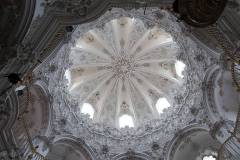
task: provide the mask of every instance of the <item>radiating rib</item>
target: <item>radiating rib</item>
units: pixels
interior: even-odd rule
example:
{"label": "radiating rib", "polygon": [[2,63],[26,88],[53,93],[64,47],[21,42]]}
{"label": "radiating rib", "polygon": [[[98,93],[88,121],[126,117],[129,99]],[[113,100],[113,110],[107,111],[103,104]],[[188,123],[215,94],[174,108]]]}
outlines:
{"label": "radiating rib", "polygon": [[82,64],[74,66],[75,67],[70,68],[70,70],[72,70],[80,68],[92,68],[97,67],[95,68],[100,67],[102,67],[110,65],[112,63],[92,63],[90,64]]}
{"label": "radiating rib", "polygon": [[137,64],[152,63],[168,62],[171,61],[176,61],[176,58],[164,58],[160,59],[152,59],[140,60],[136,61]]}
{"label": "radiating rib", "polygon": [[122,91],[123,83],[120,79],[117,83],[117,101],[116,108],[117,106],[116,113],[116,117],[119,117],[119,114],[121,110],[121,106],[123,99],[122,94],[123,96]]}
{"label": "radiating rib", "polygon": [[139,67],[135,69],[141,71],[139,72],[144,72],[154,74],[159,76],[163,78],[165,78],[171,81],[172,82],[179,84],[177,83],[179,83],[178,79],[174,78],[173,76],[163,72],[166,72],[163,70],[159,70],[161,71],[154,69],[156,70],[149,69],[145,67],[140,67],[142,68]]}
{"label": "radiating rib", "polygon": [[129,108],[133,115],[135,123],[137,119],[135,111],[135,108],[132,101],[132,96],[130,88],[131,86],[130,85],[129,78],[126,82],[125,80],[126,84],[125,82],[126,86],[126,92],[127,90],[126,95],[128,105],[129,103]]}
{"label": "radiating rib", "polygon": [[148,53],[152,50],[158,48],[156,47],[164,46],[168,45],[172,43],[172,39],[169,39],[165,41],[160,43],[159,41],[158,43],[156,39],[155,43],[150,43],[147,48],[141,48],[143,49],[139,52],[135,52],[137,53],[133,54],[137,57],[135,58],[143,56]]}
{"label": "radiating rib", "polygon": [[173,58],[177,59],[176,58],[177,53],[181,50],[175,48],[175,49],[169,47],[165,47],[161,46],[159,49],[159,47],[148,52],[147,53],[149,54],[144,54],[140,56],[134,57],[138,60],[151,59],[155,59],[155,57],[159,59],[164,58]]}
{"label": "radiating rib", "polygon": [[104,73],[104,70],[99,70],[98,67],[95,67],[81,68],[80,67],[76,69],[71,69],[70,72],[71,76],[70,74],[71,80],[71,84],[75,84],[74,83],[82,80],[85,79],[83,78],[99,73],[97,72]]}
{"label": "radiating rib", "polygon": [[124,17],[124,19],[128,22],[126,23],[122,26],[120,24],[119,29],[120,35],[119,33],[120,41],[120,46],[125,49],[128,49],[129,45],[129,40],[130,34],[132,30],[133,22],[131,18],[128,18]]}
{"label": "radiating rib", "polygon": [[93,95],[95,93],[101,89],[102,86],[103,88],[103,86],[107,81],[111,79],[113,75],[112,74],[108,74],[104,79],[105,80],[103,80],[99,83],[97,85],[95,89],[87,95],[85,99],[82,101],[83,103],[87,102],[87,100],[91,98]]}
{"label": "radiating rib", "polygon": [[107,60],[111,60],[110,56],[106,54],[100,50],[94,48],[90,46],[83,46],[83,48],[76,47],[72,48],[73,51],[77,51],[82,52],[86,51],[87,52],[95,55]]}
{"label": "radiating rib", "polygon": [[116,54],[118,54],[120,50],[121,46],[120,45],[120,41],[119,32],[117,31],[119,31],[118,27],[119,27],[117,23],[117,20],[113,20],[111,24],[112,24],[113,34],[114,38],[114,42],[117,50],[115,53]]}
{"label": "radiating rib", "polygon": [[110,94],[110,93],[112,90],[116,82],[116,80],[112,80],[111,82],[110,80],[110,83],[106,88],[103,95],[99,96],[101,97],[97,103],[96,105],[97,109],[97,114],[95,120],[97,121],[99,120],[102,113],[104,103],[106,99]]}
{"label": "radiating rib", "polygon": [[95,73],[88,76],[83,77],[79,77],[77,80],[78,82],[73,84],[70,88],[69,90],[70,92],[75,89],[82,84],[86,82],[92,80],[90,79],[94,79],[100,76],[104,76],[106,74],[111,72],[104,70],[100,71],[99,71]]}
{"label": "radiating rib", "polygon": [[106,43],[104,39],[103,39],[99,36],[93,31],[90,31],[90,33],[94,36],[98,43],[100,43],[103,47],[104,48],[112,55],[114,55],[114,50],[113,52],[112,48],[109,47],[107,43]]}
{"label": "radiating rib", "polygon": [[136,72],[135,75],[137,77],[144,81],[148,86],[148,88],[149,86],[151,90],[152,89],[158,92],[158,94],[162,95],[166,94],[160,90],[162,89],[160,89],[153,84],[151,83],[153,82],[151,82],[146,78],[142,75]]}
{"label": "radiating rib", "polygon": [[157,115],[156,108],[155,110],[152,104],[152,101],[148,94],[146,90],[147,89],[142,86],[144,85],[140,85],[135,78],[132,78],[131,81],[132,83],[140,93],[145,101],[148,105],[152,113],[155,117],[156,119]]}
{"label": "radiating rib", "polygon": [[129,52],[129,55],[131,55],[135,53],[138,47],[142,46],[141,45],[145,40],[148,36],[150,32],[150,30],[149,30],[145,32],[144,35],[140,38],[142,39],[139,39]]}

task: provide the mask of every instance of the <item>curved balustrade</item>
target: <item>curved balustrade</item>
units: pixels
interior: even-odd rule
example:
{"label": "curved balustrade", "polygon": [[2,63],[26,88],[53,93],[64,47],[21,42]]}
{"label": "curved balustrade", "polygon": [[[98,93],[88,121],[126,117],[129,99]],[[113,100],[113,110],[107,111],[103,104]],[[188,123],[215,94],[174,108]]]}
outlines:
{"label": "curved balustrade", "polygon": [[37,151],[37,146],[34,146],[32,140],[31,134],[30,133],[28,124],[26,118],[27,113],[28,115],[28,109],[30,101],[31,95],[30,91],[29,90],[29,84],[26,84],[27,87],[26,88],[24,91],[24,95],[21,96],[22,102],[18,105],[20,105],[19,110],[19,116],[18,121],[15,126],[14,128],[14,132],[16,143],[18,150],[19,158],[20,156],[21,160],[46,160],[46,158],[38,152]]}
{"label": "curved balustrade", "polygon": [[240,158],[240,148],[239,141],[235,138],[237,137],[231,136],[222,146],[218,153],[218,160],[239,160]]}
{"label": "curved balustrade", "polygon": [[229,59],[232,63],[231,68],[232,77],[236,87],[237,87],[237,90],[240,91],[240,48],[236,49],[235,53],[234,50],[234,48],[225,37],[218,29],[216,25],[212,25],[207,28],[210,35],[212,36],[218,41],[222,48],[224,52],[224,53]]}
{"label": "curved balustrade", "polygon": [[240,158],[240,109],[239,109],[237,117],[236,122],[233,133],[232,134],[222,145],[218,152],[218,160],[239,160]]}
{"label": "curved balustrade", "polygon": [[231,69],[231,71],[234,83],[238,90],[239,92],[240,90],[240,58],[237,57],[240,57],[240,48],[238,48],[235,52],[235,54],[234,54],[237,58],[237,62],[232,62]]}
{"label": "curved balustrade", "polygon": [[226,38],[223,34],[217,27],[215,24],[214,25],[207,27],[208,32],[210,36],[214,37],[219,43],[223,50],[225,55],[230,58],[231,61],[234,62],[239,62],[240,57],[240,53],[239,55],[233,54],[234,52],[234,48]]}

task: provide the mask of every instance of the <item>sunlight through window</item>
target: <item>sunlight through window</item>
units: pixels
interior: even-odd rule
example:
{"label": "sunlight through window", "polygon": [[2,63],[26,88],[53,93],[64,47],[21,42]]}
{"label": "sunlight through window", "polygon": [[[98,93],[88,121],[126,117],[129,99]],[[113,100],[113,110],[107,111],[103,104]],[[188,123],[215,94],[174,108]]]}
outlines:
{"label": "sunlight through window", "polygon": [[68,82],[67,83],[68,87],[70,85],[71,77],[70,71],[68,70],[66,70],[65,73],[65,75],[64,75]]}
{"label": "sunlight through window", "polygon": [[204,155],[203,160],[216,160],[216,158],[212,156],[205,156]]}
{"label": "sunlight through window", "polygon": [[91,117],[89,118],[93,118],[94,112],[94,110],[91,104],[87,103],[84,103],[81,110],[81,113],[86,114],[87,114]]}
{"label": "sunlight through window", "polygon": [[160,115],[160,113],[163,113],[163,110],[169,107],[170,107],[170,105],[166,98],[159,98],[156,104],[156,107]]}
{"label": "sunlight through window", "polygon": [[134,127],[134,125],[133,120],[131,116],[124,114],[126,115],[122,115],[119,119],[119,124],[120,128],[123,128],[127,126],[130,127]]}
{"label": "sunlight through window", "polygon": [[179,77],[183,78],[184,76],[182,72],[184,71],[186,65],[182,62],[181,61],[177,61],[175,64],[175,66],[176,72]]}

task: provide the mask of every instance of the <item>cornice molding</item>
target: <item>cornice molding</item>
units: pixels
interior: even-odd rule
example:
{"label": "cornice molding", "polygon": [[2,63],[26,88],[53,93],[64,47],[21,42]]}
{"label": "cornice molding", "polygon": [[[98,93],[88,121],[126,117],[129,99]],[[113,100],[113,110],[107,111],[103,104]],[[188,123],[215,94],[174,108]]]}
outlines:
{"label": "cornice molding", "polygon": [[[91,147],[95,148],[100,160],[106,158],[102,151],[103,146],[107,145],[109,149],[108,152],[109,156],[125,152],[124,148],[118,146],[128,146],[133,150],[137,152],[148,150],[150,154],[154,154],[151,147],[156,141],[159,146],[163,146],[170,141],[176,132],[181,128],[194,123],[204,124],[208,122],[208,118],[206,117],[207,111],[202,103],[202,90],[201,85],[204,78],[204,74],[207,68],[219,60],[215,58],[205,50],[201,48],[188,36],[182,31],[185,29],[176,24],[175,18],[166,12],[169,16],[166,23],[162,23],[157,17],[162,11],[157,8],[152,8],[146,16],[143,9],[126,11],[116,8],[108,12],[99,19],[90,23],[83,24],[79,26],[82,34],[94,27],[99,25],[104,24],[112,19],[118,18],[124,16],[136,17],[142,19],[145,24],[150,27],[156,25],[158,25],[172,35],[174,39],[180,46],[183,52],[178,54],[178,59],[187,65],[186,78],[186,84],[190,89],[180,96],[171,97],[180,102],[173,105],[180,107],[175,107],[164,116],[171,118],[164,121],[158,121],[150,122],[136,130],[132,129],[118,130],[110,127],[92,123],[87,116],[77,114],[77,104],[69,98],[66,88],[66,80],[64,77],[64,72],[70,65],[68,60],[69,50],[73,43],[70,39],[69,43],[64,44],[55,58],[49,57],[49,61],[45,61],[35,72],[36,76],[47,80],[49,89],[55,98],[54,105],[59,106],[65,106],[64,113],[71,116],[67,117],[59,112],[56,107],[54,114],[56,120],[53,124],[53,130],[52,135],[70,134],[77,137],[83,137]],[[163,156],[163,148],[159,147],[158,154],[153,156],[157,157]],[[59,69],[54,72],[49,72],[49,67],[53,65]],[[70,101],[64,101],[65,98]],[[75,130],[70,126],[74,125],[74,129]],[[57,79],[59,83],[55,83]],[[182,117],[180,122],[178,119]],[[140,144],[136,144],[137,140]],[[69,113],[68,108],[71,108]],[[165,126],[167,123],[169,127]]]}
{"label": "cornice molding", "polygon": [[71,10],[75,10],[83,8],[82,1],[74,1],[70,3],[66,1],[58,0],[59,1],[53,0],[46,4],[45,9],[46,11],[44,15],[33,22],[22,44],[31,44],[34,48],[33,52],[36,53],[35,57],[42,60],[48,56],[53,50],[66,36],[65,26],[74,25],[90,22],[98,18],[109,9],[116,7],[128,9],[143,7],[149,7],[153,6],[158,7],[167,8],[171,6],[173,2],[172,0],[163,0],[165,1],[154,0],[148,1],[147,4],[143,1],[143,3],[138,2],[131,0],[117,1],[119,0],[99,0],[91,1],[92,3],[86,6],[87,8],[87,15],[81,15],[75,14],[77,13]]}

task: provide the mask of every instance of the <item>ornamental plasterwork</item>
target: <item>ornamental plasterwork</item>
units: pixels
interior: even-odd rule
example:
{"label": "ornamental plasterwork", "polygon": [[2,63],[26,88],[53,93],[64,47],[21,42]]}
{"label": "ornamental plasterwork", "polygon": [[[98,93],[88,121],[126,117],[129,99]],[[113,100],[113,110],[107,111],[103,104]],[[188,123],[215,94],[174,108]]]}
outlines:
{"label": "ornamental plasterwork", "polygon": [[[48,88],[53,98],[54,121],[53,124],[52,136],[59,135],[69,134],[82,139],[98,153],[98,159],[110,159],[115,155],[126,152],[130,149],[137,152],[144,152],[149,154],[155,159],[158,157],[163,157],[164,147],[175,135],[178,131],[190,124],[196,123],[203,124],[209,123],[206,117],[207,112],[203,105],[203,95],[202,90],[205,71],[210,66],[218,61],[208,53],[186,35],[186,28],[177,23],[175,18],[170,14],[157,8],[148,8],[145,15],[143,9],[135,9],[127,11],[115,8],[106,13],[98,19],[92,22],[80,25],[72,35],[72,39],[61,48],[54,58],[50,59],[40,66],[35,70],[36,76],[41,78],[48,83]],[[131,17],[140,19],[148,29],[156,25],[171,34],[172,38],[178,45],[182,52],[177,53],[177,58],[186,64],[186,70],[184,71],[183,86],[180,90],[172,88],[168,97],[172,105],[157,119],[151,120],[144,122],[138,128],[124,128],[120,130],[115,127],[98,123],[94,123],[88,116],[79,113],[79,103],[69,93],[67,84],[68,82],[64,75],[66,70],[74,64],[69,59],[69,53],[74,45],[75,39],[81,37],[91,29],[102,27],[111,20],[116,19],[122,17]],[[108,146],[107,152],[102,152],[103,146]],[[158,97],[154,91],[149,91],[149,94]],[[56,66],[57,70],[51,71],[50,66]],[[160,148],[152,147],[154,144],[158,144]],[[118,66],[115,66],[114,70],[118,70]],[[101,83],[101,77],[97,80]],[[138,32],[142,32],[141,27]],[[86,86],[86,90],[91,89]],[[93,38],[89,37],[90,42]],[[86,59],[90,57],[86,55]],[[153,148],[157,148],[155,151]]]}
{"label": "ornamental plasterwork", "polygon": [[113,126],[118,127],[117,122],[120,115],[124,112],[132,115],[137,126],[150,119],[155,119],[159,117],[155,105],[157,100],[154,101],[149,95],[148,90],[154,90],[150,93],[155,97],[168,97],[172,89],[178,90],[180,86],[182,91],[185,88],[181,86],[182,80],[176,73],[174,65],[177,59],[176,56],[180,50],[176,44],[172,39],[170,34],[159,28],[155,27],[147,29],[139,18],[120,17],[122,18],[112,20],[100,28],[96,28],[87,32],[83,36],[79,36],[81,29],[80,27],[76,29],[72,39],[73,45],[70,49],[69,60],[72,65],[67,71],[69,84],[68,86],[70,95],[77,101],[80,107],[84,103],[90,103],[94,108],[96,112],[94,119],[95,122],[103,122]]}

